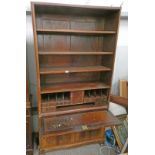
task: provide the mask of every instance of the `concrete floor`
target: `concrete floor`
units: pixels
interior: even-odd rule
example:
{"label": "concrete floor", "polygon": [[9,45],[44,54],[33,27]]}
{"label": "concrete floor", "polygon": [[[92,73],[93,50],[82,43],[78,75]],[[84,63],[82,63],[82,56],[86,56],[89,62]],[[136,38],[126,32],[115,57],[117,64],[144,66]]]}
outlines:
{"label": "concrete floor", "polygon": [[[101,155],[100,152],[100,145],[98,144],[89,144],[91,145],[86,145],[79,147],[72,148],[68,149],[59,150],[46,153],[45,155]],[[40,155],[38,154],[38,150],[35,145],[34,154],[35,155]]]}

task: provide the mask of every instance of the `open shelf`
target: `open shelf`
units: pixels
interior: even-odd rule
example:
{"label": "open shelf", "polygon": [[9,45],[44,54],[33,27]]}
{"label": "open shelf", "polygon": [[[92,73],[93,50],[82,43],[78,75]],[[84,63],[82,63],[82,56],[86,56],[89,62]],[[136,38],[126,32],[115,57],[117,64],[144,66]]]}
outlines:
{"label": "open shelf", "polygon": [[55,33],[59,34],[57,33],[64,34],[77,34],[92,35],[97,35],[112,34],[116,34],[116,31],[96,31],[82,30],[67,29],[37,29],[37,33],[40,34],[48,34],[53,33],[51,34]]}
{"label": "open shelf", "polygon": [[75,82],[77,83],[62,83],[50,85],[44,86],[42,86],[41,90],[41,94],[51,93],[58,92],[62,92],[73,91],[82,90],[97,89],[105,89],[110,88],[110,86],[105,84],[101,82],[93,82],[85,83],[81,83]]}
{"label": "open shelf", "polygon": [[92,72],[107,71],[111,71],[111,69],[107,67],[101,66],[88,66],[84,67],[50,67],[50,68],[48,67],[40,68],[40,74],[59,74],[68,73],[72,73],[87,72]]}
{"label": "open shelf", "polygon": [[113,55],[113,52],[97,52],[99,51],[93,52],[80,52],[74,51],[68,52],[64,52],[56,51],[58,52],[54,51],[56,52],[48,51],[41,51],[40,50],[39,55]]}

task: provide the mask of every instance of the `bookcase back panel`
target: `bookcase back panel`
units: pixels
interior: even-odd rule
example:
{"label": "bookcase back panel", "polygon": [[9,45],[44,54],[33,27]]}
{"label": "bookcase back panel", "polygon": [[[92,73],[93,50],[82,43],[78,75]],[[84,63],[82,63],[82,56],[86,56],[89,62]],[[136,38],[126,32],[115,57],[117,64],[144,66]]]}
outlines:
{"label": "bookcase back panel", "polygon": [[101,76],[101,81],[102,81],[108,85],[111,85],[111,82],[112,72],[108,72],[104,73],[102,71]]}
{"label": "bookcase back panel", "polygon": [[[58,14],[52,15],[48,14],[44,14],[42,15],[38,15],[37,18],[37,28],[40,29],[44,28],[45,29],[66,29],[83,30],[104,30],[104,26],[106,21],[104,16],[100,17],[81,16],[76,16],[64,15]],[[112,26],[115,23],[111,23]]]}
{"label": "bookcase back panel", "polygon": [[[45,75],[41,76],[41,84],[42,86],[45,85],[60,83],[64,82],[63,83],[79,82],[90,82],[99,81],[100,79],[100,75],[99,71],[98,73],[91,72],[93,73],[73,73],[67,74],[51,75]],[[74,83],[73,84],[74,86]]]}
{"label": "bookcase back panel", "polygon": [[39,61],[40,59],[40,67],[63,67],[61,66],[65,67],[74,66],[78,67],[83,66],[94,66],[101,65],[102,63],[102,56],[90,56],[92,55],[84,56],[79,55],[69,56],[67,55],[63,56],[53,55],[55,56],[51,55],[43,55],[45,56],[40,56]]}
{"label": "bookcase back panel", "polygon": [[52,35],[46,34],[39,34],[38,37],[38,45],[39,51],[58,51],[56,52],[63,51],[86,51],[90,52],[93,51],[103,51],[104,41],[104,37],[100,36],[81,36],[71,35],[53,34]]}
{"label": "bookcase back panel", "polygon": [[101,62],[102,60],[102,65],[107,67],[112,68],[114,59],[115,58],[108,55],[105,56],[103,56]]}
{"label": "bookcase back panel", "polygon": [[110,11],[105,14],[99,16],[95,16],[85,15],[84,14],[78,15],[77,14],[67,15],[68,10],[65,13],[61,14],[62,13],[56,14],[51,14],[47,13],[37,14],[37,28],[58,29],[71,29],[96,30],[117,30],[117,26],[118,21],[119,11],[112,12]]}
{"label": "bookcase back panel", "polygon": [[69,51],[88,52],[98,51],[103,52],[101,51],[109,52],[113,52],[115,48],[116,35],[106,36],[87,36],[65,35],[55,34],[51,35],[39,34],[38,37],[38,47],[39,51],[62,52]]}
{"label": "bookcase back panel", "polygon": [[40,67],[54,67],[65,66],[63,67],[67,66],[66,67],[70,66],[70,65],[72,62],[72,57],[65,55],[67,56],[57,56],[47,55],[43,55],[45,56],[41,56],[39,57],[40,63]]}
{"label": "bookcase back panel", "polygon": [[116,35],[111,35],[109,36],[103,37],[103,51],[107,51],[114,52],[115,50],[115,46],[117,38]]}
{"label": "bookcase back panel", "polygon": [[91,52],[96,51],[103,51],[103,37],[93,36],[71,36],[71,43],[70,47],[71,45],[70,50],[73,51],[87,51]]}
{"label": "bookcase back panel", "polygon": [[70,48],[70,36],[68,35],[38,35],[38,46],[39,50],[48,51],[68,51]]}

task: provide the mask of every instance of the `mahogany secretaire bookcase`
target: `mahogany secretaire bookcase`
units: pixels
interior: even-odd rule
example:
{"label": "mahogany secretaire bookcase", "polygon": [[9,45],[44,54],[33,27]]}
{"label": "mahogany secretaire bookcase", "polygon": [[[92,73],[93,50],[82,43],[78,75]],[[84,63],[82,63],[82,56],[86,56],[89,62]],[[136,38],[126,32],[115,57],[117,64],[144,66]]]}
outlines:
{"label": "mahogany secretaire bookcase", "polygon": [[90,143],[103,142],[104,140],[104,128],[107,126],[115,125],[120,122],[108,111],[109,97],[111,87],[117,41],[120,12],[120,7],[102,7],[70,5],[43,3],[32,3],[32,14],[34,39],[37,82],[38,111],[39,121],[39,149],[40,153],[52,150],[76,146]]}

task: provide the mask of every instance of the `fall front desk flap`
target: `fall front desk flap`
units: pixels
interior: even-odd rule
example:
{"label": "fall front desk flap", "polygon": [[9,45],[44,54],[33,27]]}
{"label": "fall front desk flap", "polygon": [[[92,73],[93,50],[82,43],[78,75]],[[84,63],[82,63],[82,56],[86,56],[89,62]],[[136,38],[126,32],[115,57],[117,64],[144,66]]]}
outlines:
{"label": "fall front desk flap", "polygon": [[80,113],[65,115],[60,115],[59,117],[55,116],[50,117],[50,116],[42,118],[43,129],[43,133],[52,132],[58,132],[63,130],[70,131],[79,131],[93,129],[97,128],[110,126],[119,124],[121,123],[111,112],[107,111],[97,111],[93,112],[90,112]]}

